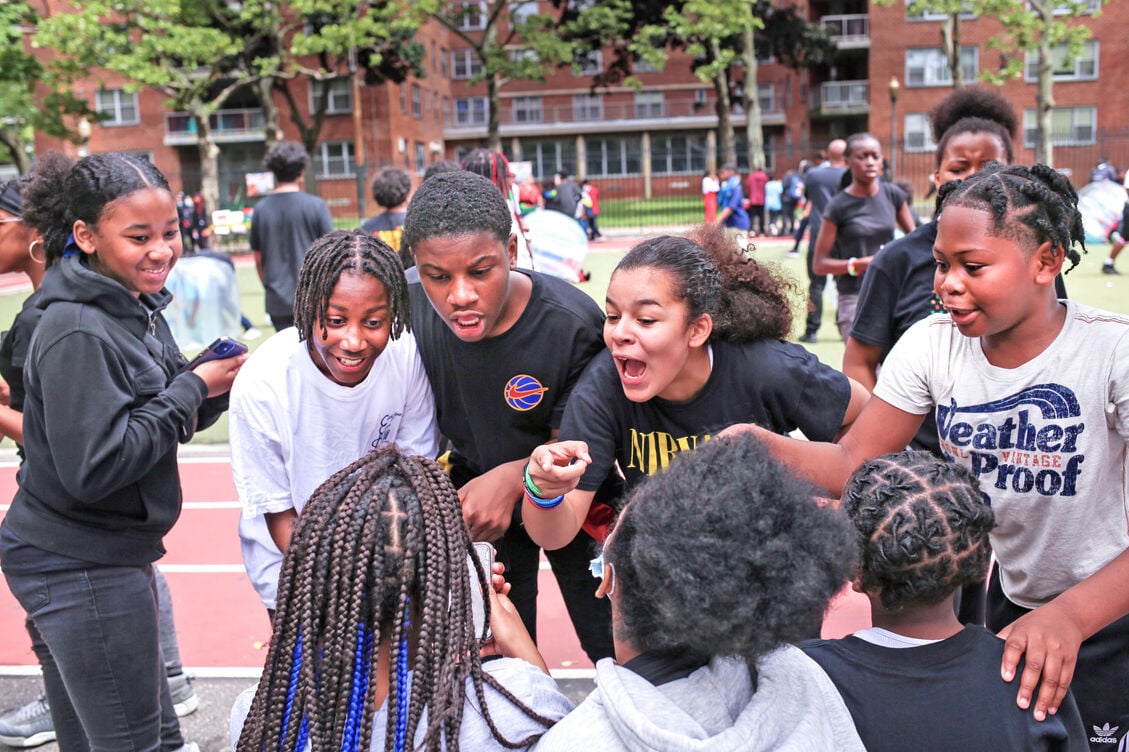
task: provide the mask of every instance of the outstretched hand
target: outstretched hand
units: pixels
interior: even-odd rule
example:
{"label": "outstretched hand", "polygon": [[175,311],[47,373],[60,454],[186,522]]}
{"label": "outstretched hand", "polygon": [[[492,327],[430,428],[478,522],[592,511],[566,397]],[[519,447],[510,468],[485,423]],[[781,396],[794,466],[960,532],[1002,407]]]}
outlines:
{"label": "outstretched hand", "polygon": [[1041,721],[1056,713],[1071,683],[1083,634],[1066,609],[1052,601],[1018,619],[997,634],[1006,642],[1001,667],[1001,675],[1004,681],[1011,682],[1014,678],[1021,658],[1025,658],[1025,666],[1020,677],[1017,704],[1022,709],[1028,709],[1037,686],[1039,695],[1035,698],[1034,719]]}
{"label": "outstretched hand", "polygon": [[539,446],[534,449],[530,457],[528,468],[529,476],[539,491],[540,498],[552,498],[566,494],[575,489],[591,461],[586,442],[580,441],[562,441]]}

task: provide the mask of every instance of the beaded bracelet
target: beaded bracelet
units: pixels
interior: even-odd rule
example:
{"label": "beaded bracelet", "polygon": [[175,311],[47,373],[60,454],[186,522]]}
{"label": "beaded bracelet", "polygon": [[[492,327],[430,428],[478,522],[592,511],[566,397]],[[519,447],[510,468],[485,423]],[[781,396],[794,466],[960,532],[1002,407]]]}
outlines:
{"label": "beaded bracelet", "polygon": [[527,487],[524,491],[525,498],[537,507],[543,509],[551,509],[560,505],[564,501],[564,496],[562,495],[549,499],[545,499],[530,493]]}

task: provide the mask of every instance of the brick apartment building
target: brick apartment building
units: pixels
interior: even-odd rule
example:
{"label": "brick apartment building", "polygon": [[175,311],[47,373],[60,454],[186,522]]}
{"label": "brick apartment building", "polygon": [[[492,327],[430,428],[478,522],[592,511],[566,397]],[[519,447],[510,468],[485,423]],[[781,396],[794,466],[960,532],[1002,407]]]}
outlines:
{"label": "brick apartment building", "polygon": [[[933,145],[924,114],[952,85],[940,45],[940,18],[908,17],[904,0],[880,8],[861,0],[814,0],[808,6],[809,19],[826,27],[839,46],[832,63],[796,72],[768,58],[759,64],[757,85],[768,166],[778,174],[818,155],[829,139],[868,129],[879,138],[899,177],[908,177],[923,196],[934,166]],[[695,194],[702,171],[717,162],[716,115],[713,88],[695,77],[686,56],[674,55],[662,72],[636,68],[641,88],[615,87],[593,91],[590,77],[604,66],[607,49],[582,60],[579,72],[565,67],[543,82],[515,81],[502,87],[500,132],[508,157],[530,162],[538,179],[561,169],[605,184],[605,196],[632,197]],[[381,166],[397,165],[419,176],[433,160],[460,157],[486,140],[486,83],[468,84],[482,64],[458,37],[432,21],[420,31],[426,75],[397,84],[362,86],[358,102],[349,77],[330,81],[330,108],[313,161],[318,188],[338,216],[357,216],[361,199],[364,214],[375,211],[363,180]],[[1094,31],[1081,56],[1056,74],[1055,163],[1082,182],[1100,158],[1129,166],[1129,128],[1122,123],[1129,106],[1129,41],[1123,32],[1129,23],[1129,3],[1113,1],[1104,7],[1100,19],[1083,19]],[[185,114],[166,111],[162,95],[149,89],[129,94],[111,74],[90,78],[76,90],[108,118],[92,127],[89,151],[127,150],[146,154],[168,175],[174,187],[197,190],[199,170],[194,123]],[[235,95],[214,118],[213,127],[220,154],[221,199],[236,204],[243,200],[244,173],[259,171],[266,137],[261,108],[250,90]],[[973,82],[980,71],[998,68],[1001,56],[984,43],[1002,29],[996,20],[970,15],[963,20],[961,45],[965,79]],[[1033,161],[1035,84],[1030,60],[1027,75],[1001,87],[1023,117],[1025,130],[1016,160]],[[743,111],[734,110],[740,163],[744,164]],[[284,137],[298,138],[280,96]],[[76,147],[38,137],[36,149]],[[311,101],[304,83],[295,82],[299,101]],[[888,86],[895,77],[900,84],[895,106]],[[473,14],[463,22],[472,35],[479,21]],[[357,166],[358,140],[363,144],[364,165]],[[535,5],[515,2],[514,13]]]}

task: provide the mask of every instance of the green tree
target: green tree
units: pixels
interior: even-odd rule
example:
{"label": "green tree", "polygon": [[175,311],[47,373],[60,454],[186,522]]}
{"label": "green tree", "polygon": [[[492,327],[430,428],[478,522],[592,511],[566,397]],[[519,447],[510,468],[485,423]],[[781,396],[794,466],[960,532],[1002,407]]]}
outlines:
{"label": "green tree", "polygon": [[[1053,166],[1052,124],[1054,71],[1057,66],[1070,64],[1079,54],[1083,45],[1091,36],[1090,28],[1079,23],[1079,18],[1090,14],[1091,3],[1080,0],[1057,2],[1053,0],[983,0],[977,7],[981,15],[997,18],[1005,30],[988,41],[988,46],[1000,51],[1003,61],[999,72],[982,72],[983,79],[997,84],[1022,75],[1027,56],[1037,56],[1036,124],[1035,161]],[[1095,17],[1101,11],[1093,11]]]}
{"label": "green tree", "polygon": [[[940,43],[949,67],[953,87],[958,88],[965,85],[963,73],[960,62],[960,46],[962,14],[967,16],[971,11],[969,0],[912,0],[906,6],[906,15],[915,16],[927,13],[933,15],[943,15],[944,19],[940,29]],[[874,0],[877,5],[888,6],[901,0]]]}
{"label": "green tree", "polygon": [[444,0],[427,0],[417,4],[468,45],[481,65],[480,70],[469,79],[469,84],[485,81],[487,86],[488,108],[487,146],[500,151],[500,93],[505,84],[515,80],[529,80],[544,81],[548,73],[561,65],[572,65],[579,71],[580,64],[575,55],[576,45],[558,31],[567,4],[555,5],[550,13],[541,13],[535,0],[486,0],[462,2],[448,2]]}
{"label": "green tree", "polygon": [[79,136],[67,127],[67,120],[83,116],[93,117],[95,113],[69,91],[70,79],[66,68],[48,72],[25,46],[25,36],[33,31],[34,14],[26,2],[12,1],[0,5],[0,162],[6,155],[16,166],[20,174],[25,174],[30,167],[29,151],[35,131],[77,142]]}
{"label": "green tree", "polygon": [[[219,207],[218,162],[219,149],[213,135],[210,119],[235,91],[275,72],[279,59],[267,56],[248,61],[241,55],[244,46],[258,46],[257,38],[242,38],[231,31],[239,17],[248,18],[270,11],[270,0],[245,0],[241,3],[218,0],[75,0],[73,12],[59,13],[41,20],[35,38],[38,45],[55,50],[57,64],[112,71],[127,80],[126,90],[136,91],[148,86],[167,95],[169,107],[189,114],[195,123],[202,174],[202,193],[209,206]],[[242,28],[255,29],[254,24],[244,23]]]}

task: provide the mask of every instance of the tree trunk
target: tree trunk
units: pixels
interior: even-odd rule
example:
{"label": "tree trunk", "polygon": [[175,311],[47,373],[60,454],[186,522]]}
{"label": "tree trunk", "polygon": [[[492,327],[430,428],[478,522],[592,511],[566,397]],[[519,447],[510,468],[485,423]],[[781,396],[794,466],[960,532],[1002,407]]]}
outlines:
{"label": "tree trunk", "polygon": [[[1040,35],[1038,44],[1039,58],[1037,72],[1038,81],[1036,98],[1037,122],[1035,161],[1053,167],[1053,128],[1052,110],[1054,106],[1053,85],[1053,46],[1046,31]],[[1053,5],[1049,0],[1041,8],[1034,2],[1031,6],[1040,13],[1045,30],[1053,23]]]}
{"label": "tree trunk", "polygon": [[197,127],[197,143],[201,167],[201,190],[208,212],[214,211],[220,208],[220,190],[218,176],[218,158],[220,151],[213,139],[209,118],[212,108],[205,106],[196,106],[189,111],[196,121]]}
{"label": "tree trunk", "polygon": [[[721,166],[730,165],[736,165],[735,138],[731,115],[731,104],[727,72],[723,72],[713,79],[717,96],[718,136]],[[710,41],[711,53],[716,61],[720,53],[718,40],[714,39]]]}
{"label": "tree trunk", "polygon": [[[486,78],[488,94],[488,119],[487,148],[496,151],[501,151],[502,147],[500,136],[500,93],[501,83],[496,75],[488,75]],[[496,48],[498,34],[497,23],[489,23],[483,34],[482,42],[476,51],[482,59],[482,64],[487,65],[483,52]],[[575,172],[574,168],[571,172]]]}
{"label": "tree trunk", "polygon": [[751,20],[748,18],[744,31],[744,47],[743,56],[745,69],[744,104],[746,115],[746,141],[750,171],[765,168],[765,162],[762,117],[759,101],[757,78],[757,63],[755,43],[755,35]]}
{"label": "tree trunk", "polygon": [[265,77],[256,82],[256,91],[264,114],[265,148],[269,149],[284,138],[280,123],[280,112],[273,100],[274,77]]}
{"label": "tree trunk", "polygon": [[964,87],[963,73],[960,58],[960,46],[961,26],[960,15],[959,11],[950,14],[942,25],[941,31],[942,47],[946,55],[954,88]]}
{"label": "tree trunk", "polygon": [[19,126],[5,125],[0,127],[0,144],[6,146],[20,175],[25,175],[29,172],[31,164],[24,141],[21,136]]}

